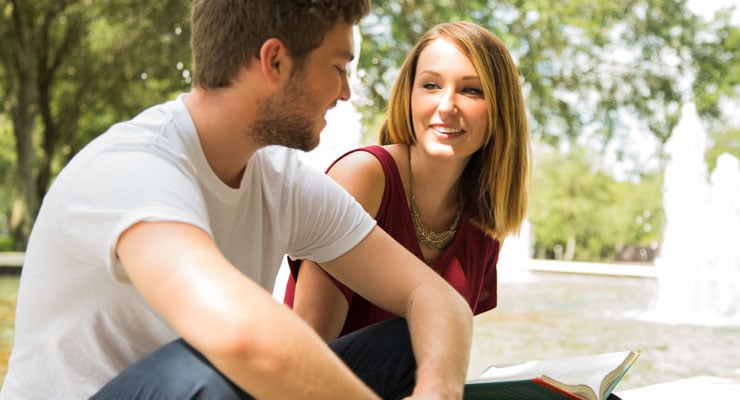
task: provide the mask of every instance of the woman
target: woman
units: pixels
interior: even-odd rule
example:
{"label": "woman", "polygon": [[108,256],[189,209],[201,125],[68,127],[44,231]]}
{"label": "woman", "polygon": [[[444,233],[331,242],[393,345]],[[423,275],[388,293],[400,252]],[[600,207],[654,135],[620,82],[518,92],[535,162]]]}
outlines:
{"label": "woman", "polygon": [[[433,268],[467,299],[473,312],[478,314],[496,307],[496,266],[501,244],[506,236],[519,230],[526,214],[530,167],[530,144],[523,96],[516,67],[507,49],[497,37],[478,25],[466,22],[453,22],[435,26],[422,37],[404,62],[390,97],[387,116],[380,133],[381,146],[370,146],[347,153],[330,166],[327,173],[352,194],[389,234]],[[374,323],[393,317],[329,277],[315,262],[291,261],[292,275],[287,287],[285,301],[327,341]]]}

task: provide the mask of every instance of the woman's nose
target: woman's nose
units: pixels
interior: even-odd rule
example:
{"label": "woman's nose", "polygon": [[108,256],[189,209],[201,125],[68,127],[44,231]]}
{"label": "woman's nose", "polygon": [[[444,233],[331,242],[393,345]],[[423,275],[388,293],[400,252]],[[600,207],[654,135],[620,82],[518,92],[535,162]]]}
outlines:
{"label": "woman's nose", "polygon": [[443,113],[451,113],[456,114],[458,111],[456,104],[456,100],[455,93],[451,91],[446,91],[441,94],[438,107],[438,110]]}

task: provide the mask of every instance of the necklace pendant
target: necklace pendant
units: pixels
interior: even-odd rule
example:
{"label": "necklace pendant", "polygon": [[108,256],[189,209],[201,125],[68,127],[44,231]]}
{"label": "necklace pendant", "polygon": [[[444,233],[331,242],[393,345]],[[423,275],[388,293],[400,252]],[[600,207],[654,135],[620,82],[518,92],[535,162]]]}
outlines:
{"label": "necklace pendant", "polygon": [[461,214],[461,210],[459,210],[454,221],[448,230],[440,232],[436,232],[429,228],[422,220],[416,204],[414,196],[412,196],[411,203],[411,213],[415,234],[420,244],[428,248],[438,250],[442,250],[446,249],[454,237],[455,235]]}
{"label": "necklace pendant", "polygon": [[460,204],[456,217],[448,230],[441,232],[435,232],[424,223],[417,206],[414,191],[414,180],[411,162],[411,153],[409,144],[408,149],[409,171],[410,203],[410,209],[412,220],[414,227],[415,234],[420,244],[428,248],[436,250],[445,250],[454,237],[456,232],[459,221],[462,214],[462,201]]}

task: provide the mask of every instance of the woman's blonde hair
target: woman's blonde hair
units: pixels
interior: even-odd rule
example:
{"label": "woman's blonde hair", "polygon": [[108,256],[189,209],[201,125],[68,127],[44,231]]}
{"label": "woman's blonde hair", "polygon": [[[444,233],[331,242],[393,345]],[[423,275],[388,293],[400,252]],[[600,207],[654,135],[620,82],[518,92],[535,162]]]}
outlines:
{"label": "woman's blonde hair", "polygon": [[416,141],[411,114],[411,95],[419,56],[428,44],[437,39],[443,39],[454,45],[469,58],[480,78],[488,111],[488,136],[482,148],[474,153],[461,177],[461,188],[464,206],[472,222],[490,237],[502,239],[508,235],[519,231],[527,213],[531,163],[531,149],[524,98],[516,66],[507,48],[495,35],[477,24],[466,22],[452,22],[438,25],[428,30],[414,47],[404,62],[394,85],[389,101],[387,115],[380,132],[380,144],[402,143],[410,144]]}

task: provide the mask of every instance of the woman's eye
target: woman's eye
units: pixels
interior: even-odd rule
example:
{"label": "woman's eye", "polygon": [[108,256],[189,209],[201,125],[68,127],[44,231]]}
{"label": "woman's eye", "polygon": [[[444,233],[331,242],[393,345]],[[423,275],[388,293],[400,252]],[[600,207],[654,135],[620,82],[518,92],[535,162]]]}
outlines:
{"label": "woman's eye", "polygon": [[467,87],[463,89],[463,92],[472,95],[477,96],[481,96],[483,95],[483,91],[481,89],[474,87]]}
{"label": "woman's eye", "polygon": [[424,89],[431,90],[439,88],[435,83],[428,82],[423,84],[422,85],[422,86]]}

